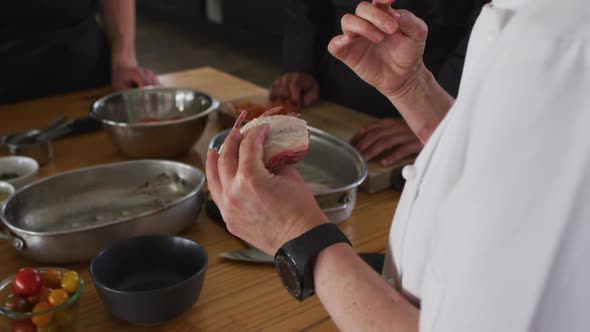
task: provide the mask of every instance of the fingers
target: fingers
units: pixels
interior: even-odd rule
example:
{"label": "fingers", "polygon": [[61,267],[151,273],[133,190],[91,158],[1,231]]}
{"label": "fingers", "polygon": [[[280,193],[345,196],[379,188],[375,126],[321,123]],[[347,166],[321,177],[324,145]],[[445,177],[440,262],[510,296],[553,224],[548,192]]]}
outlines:
{"label": "fingers", "polygon": [[401,9],[396,10],[390,9],[390,11],[394,16],[396,20],[398,25],[398,29],[405,35],[414,40],[420,42],[425,42],[428,34],[428,28],[425,22],[417,17],[409,11]]}
{"label": "fingers", "polygon": [[301,106],[302,96],[301,76],[299,74],[295,74],[290,77],[290,78],[287,83],[287,87],[289,95],[289,96],[288,100],[294,105],[298,108]]}
{"label": "fingers", "polygon": [[240,111],[240,113],[234,124],[233,128],[235,129],[239,129],[244,121],[248,114],[248,111],[244,109]]}
{"label": "fingers", "polygon": [[223,148],[219,156],[218,169],[220,183],[223,185],[233,180],[237,171],[238,165],[238,159],[239,155],[240,143],[242,140],[242,136],[238,129],[232,129],[224,141]]}
{"label": "fingers", "polygon": [[382,5],[385,9],[374,4],[367,2],[362,2],[357,6],[355,14],[359,17],[363,19],[379,29],[386,34],[390,34],[394,33],[397,29],[398,25],[396,21],[389,13],[390,5],[386,4]]}
{"label": "fingers", "polygon": [[391,5],[397,0],[373,0],[372,3],[374,5],[380,8],[384,9],[391,8]]}
{"label": "fingers", "polygon": [[378,157],[390,150],[397,149],[405,144],[412,143],[416,141],[414,137],[407,135],[398,135],[391,135],[383,136],[378,139],[372,144],[365,149],[362,153],[363,157],[367,160],[373,160]]}
{"label": "fingers", "polygon": [[358,35],[363,37],[375,43],[380,43],[384,39],[385,35],[381,30],[374,25],[362,18],[351,14],[345,14],[342,18],[342,30],[345,35]]}
{"label": "fingers", "polygon": [[319,99],[319,95],[320,91],[319,86],[316,82],[310,89],[305,92],[303,98],[302,103],[304,107],[310,106],[312,104]]}
{"label": "fingers", "polygon": [[308,106],[319,99],[319,85],[312,75],[305,73],[294,72],[285,74],[271,84],[270,100],[287,100],[296,107]]}
{"label": "fingers", "polygon": [[353,37],[349,34],[342,34],[344,35],[339,35],[332,38],[328,45],[328,50],[333,56],[341,61],[351,68],[354,68],[355,64],[359,62],[360,58],[355,55],[355,47],[360,51],[366,50],[369,45],[370,41],[363,39],[355,38],[356,43],[353,43]]}
{"label": "fingers", "polygon": [[141,71],[135,70],[130,70],[132,71],[128,71],[128,75],[126,80],[125,81],[126,85],[129,87],[139,87],[147,85],[146,84],[146,80],[145,82],[144,77]]}
{"label": "fingers", "polygon": [[219,177],[218,164],[218,159],[219,155],[215,149],[210,149],[207,154],[206,165],[206,169],[207,185],[213,199],[215,201],[217,200],[218,194],[220,195],[222,191],[222,188]]}
{"label": "fingers", "polygon": [[282,83],[284,75],[273,81],[271,88],[270,94],[269,96],[270,100],[278,100],[282,99],[281,95],[284,95],[283,87]]}
{"label": "fingers", "polygon": [[273,82],[271,87],[270,100],[288,100],[290,99],[288,86],[291,79],[292,73],[286,73]]}
{"label": "fingers", "polygon": [[260,125],[251,130],[245,137],[239,149],[239,157],[238,173],[239,173],[247,177],[253,176],[262,170],[266,170],[263,161],[263,148],[269,128],[267,124]]}
{"label": "fingers", "polygon": [[157,76],[151,70],[144,68],[140,68],[142,69],[142,71],[146,85],[160,85],[160,82]]}
{"label": "fingers", "polygon": [[384,156],[379,160],[379,164],[384,167],[392,166],[393,164],[411,156],[415,156],[415,155],[419,154],[423,147],[423,144],[420,142],[410,143],[401,145],[397,148],[388,154]]}
{"label": "fingers", "polygon": [[357,130],[357,131],[350,140],[350,144],[356,147],[359,141],[368,133],[374,130],[379,128],[392,127],[396,125],[396,119],[390,118],[386,118],[362,127]]}

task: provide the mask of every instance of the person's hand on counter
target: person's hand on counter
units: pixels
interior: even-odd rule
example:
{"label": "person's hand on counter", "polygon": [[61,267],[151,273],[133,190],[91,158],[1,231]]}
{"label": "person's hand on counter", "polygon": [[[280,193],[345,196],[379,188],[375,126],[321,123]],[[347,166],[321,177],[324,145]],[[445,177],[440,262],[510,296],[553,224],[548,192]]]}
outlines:
{"label": "person's hand on counter", "polygon": [[310,105],[319,99],[319,84],[315,78],[311,74],[299,72],[290,72],[282,75],[272,83],[270,94],[270,100],[287,100],[297,107],[305,107]]}
{"label": "person's hand on counter", "polygon": [[112,85],[115,90],[120,90],[151,85],[159,85],[160,83],[156,75],[150,70],[142,67],[138,64],[135,46],[135,0],[100,0],[100,7],[101,16],[105,31],[109,39],[111,54],[111,75]]}
{"label": "person's hand on counter", "polygon": [[160,82],[156,75],[150,70],[137,65],[135,66],[117,66],[113,68],[112,73],[112,85],[115,90],[120,90],[151,85],[160,85]]}
{"label": "person's hand on counter", "polygon": [[363,127],[359,129],[351,139],[350,142],[362,155],[365,160],[369,161],[374,160],[378,161],[381,166],[386,167],[406,158],[417,154],[423,149],[423,144],[406,123],[403,118],[385,118]]}
{"label": "person's hand on counter", "polygon": [[269,254],[274,255],[283,244],[320,224],[330,222],[319,207],[310,189],[296,169],[291,166],[282,167],[277,174],[270,173],[265,167],[263,161],[263,146],[268,130],[268,125],[257,126],[243,138],[238,129],[233,129],[227,137],[219,154],[213,149],[209,150],[206,162],[206,172],[209,190],[213,199],[218,206],[228,230],[233,234]]}

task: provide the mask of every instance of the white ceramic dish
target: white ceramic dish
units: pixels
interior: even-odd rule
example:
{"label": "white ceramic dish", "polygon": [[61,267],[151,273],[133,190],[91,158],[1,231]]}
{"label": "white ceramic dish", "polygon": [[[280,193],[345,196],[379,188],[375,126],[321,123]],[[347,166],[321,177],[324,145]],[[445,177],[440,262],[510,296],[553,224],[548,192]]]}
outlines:
{"label": "white ceramic dish", "polygon": [[31,158],[23,156],[9,156],[0,158],[0,175],[4,174],[13,173],[17,173],[19,177],[2,180],[12,185],[14,189],[18,189],[36,180],[39,167],[38,162]]}
{"label": "white ceramic dish", "polygon": [[10,184],[6,182],[2,181],[0,181],[0,206],[6,200],[13,194],[15,190],[13,186]]}

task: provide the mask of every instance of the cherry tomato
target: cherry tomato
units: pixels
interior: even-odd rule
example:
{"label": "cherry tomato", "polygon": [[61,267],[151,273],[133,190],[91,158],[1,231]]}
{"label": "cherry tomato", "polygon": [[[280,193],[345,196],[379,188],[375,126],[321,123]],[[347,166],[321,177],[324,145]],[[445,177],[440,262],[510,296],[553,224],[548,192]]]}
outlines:
{"label": "cherry tomato", "polygon": [[35,301],[33,301],[33,303],[46,302],[48,301],[48,298],[50,294],[52,291],[52,289],[46,287],[42,287],[40,291],[36,297],[35,295]]}
{"label": "cherry tomato", "polygon": [[30,319],[25,319],[27,320],[14,320],[11,322],[12,332],[36,332],[37,328],[34,324]]}
{"label": "cherry tomato", "polygon": [[80,284],[80,278],[77,272],[73,271],[69,271],[64,273],[61,281],[61,288],[62,288],[66,291],[71,294],[75,293],[78,288]]}
{"label": "cherry tomato", "polygon": [[12,294],[6,298],[6,299],[3,304],[2,308],[5,310],[15,312],[27,312],[31,311],[32,307],[32,303],[31,303],[24,298],[20,296]]}
{"label": "cherry tomato", "polygon": [[62,327],[66,328],[72,326],[74,318],[73,314],[71,310],[67,308],[65,308],[54,313],[54,318],[57,324]]}
{"label": "cherry tomato", "polygon": [[54,307],[55,307],[65,302],[69,299],[69,294],[63,289],[56,289],[52,291],[51,292],[48,297],[48,302]]}
{"label": "cherry tomato", "polygon": [[[34,324],[38,327],[45,327],[49,325],[53,318],[53,313],[48,313],[43,315],[33,316],[31,319]],[[33,309],[33,313],[41,312],[52,308],[50,304],[47,302],[41,302],[37,304],[36,304]]]}
{"label": "cherry tomato", "polygon": [[15,279],[13,282],[13,293],[24,297],[28,297],[37,295],[41,289],[42,284],[41,275],[39,271],[33,268],[22,268],[16,275]]}
{"label": "cherry tomato", "polygon": [[138,122],[146,123],[157,122],[161,121],[160,119],[153,117],[145,117],[147,118],[143,118]]}
{"label": "cherry tomato", "polygon": [[61,279],[63,274],[61,270],[53,269],[49,269],[48,271],[42,274],[42,277],[43,285],[48,288],[52,289],[56,289],[61,287]]}

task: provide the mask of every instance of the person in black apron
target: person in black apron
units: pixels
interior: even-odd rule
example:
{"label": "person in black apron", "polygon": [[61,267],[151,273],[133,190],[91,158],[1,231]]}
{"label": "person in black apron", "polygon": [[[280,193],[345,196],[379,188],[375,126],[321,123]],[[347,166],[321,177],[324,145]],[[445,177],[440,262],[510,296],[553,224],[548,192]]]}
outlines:
{"label": "person in black apron", "polygon": [[[271,89],[271,99],[286,99],[298,106],[308,106],[321,97],[356,110],[383,119],[359,130],[350,141],[363,155],[366,160],[379,160],[382,166],[388,166],[409,156],[417,154],[421,150],[423,145],[413,133],[387,98],[374,88],[362,80],[351,70],[328,52],[327,46],[331,38],[342,33],[340,21],[345,14],[354,12],[361,0],[289,0],[283,42],[283,75],[273,82]],[[474,22],[486,0],[397,0],[393,7],[407,9],[425,21],[429,28],[429,34],[424,55],[424,64],[430,69],[444,89],[452,96],[456,97],[461,76],[468,38]]]}
{"label": "person in black apron", "polygon": [[[3,3],[0,13],[0,104],[3,104],[111,84],[117,90],[138,86],[158,84],[157,77],[150,71],[139,66],[136,59],[134,41],[135,27],[134,0],[21,0]],[[104,29],[99,24],[96,17],[99,10]]]}

